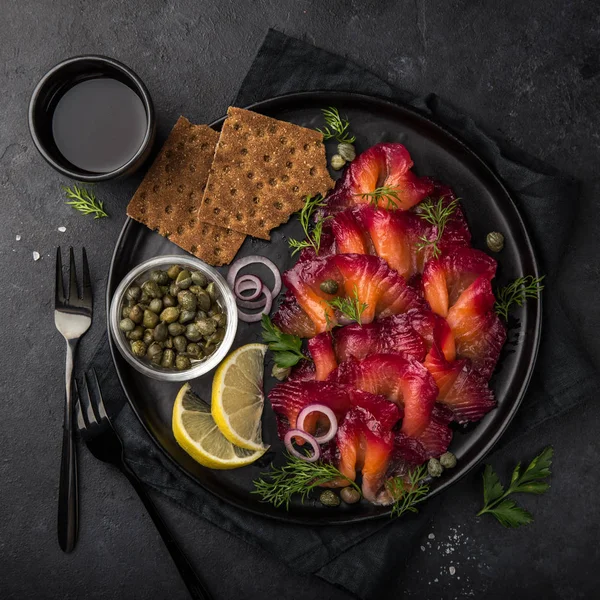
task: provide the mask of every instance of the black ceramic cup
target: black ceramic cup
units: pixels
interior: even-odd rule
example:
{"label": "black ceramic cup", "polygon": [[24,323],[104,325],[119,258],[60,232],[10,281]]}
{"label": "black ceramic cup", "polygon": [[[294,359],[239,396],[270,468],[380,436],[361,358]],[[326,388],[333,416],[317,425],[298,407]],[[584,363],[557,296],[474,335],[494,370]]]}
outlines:
{"label": "black ceramic cup", "polygon": [[[59,172],[72,179],[85,182],[99,182],[130,174],[140,167],[150,154],[155,135],[156,122],[152,100],[146,87],[142,81],[133,71],[123,64],[111,58],[95,55],[86,55],[70,58],[58,64],[45,74],[36,87],[32,95],[29,107],[29,128],[36,147],[48,163]],[[96,78],[112,78],[124,84],[134,91],[142,102],[146,116],[146,130],[138,150],[124,164],[105,172],[96,172],[88,171],[74,165],[61,154],[54,139],[53,128],[53,114],[60,100],[66,92],[79,83]]]}

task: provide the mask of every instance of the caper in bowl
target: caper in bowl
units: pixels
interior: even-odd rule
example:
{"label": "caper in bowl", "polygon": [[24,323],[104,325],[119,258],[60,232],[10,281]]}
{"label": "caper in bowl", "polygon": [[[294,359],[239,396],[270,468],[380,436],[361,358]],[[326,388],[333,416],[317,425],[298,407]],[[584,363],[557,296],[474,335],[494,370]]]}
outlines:
{"label": "caper in bowl", "polygon": [[188,256],[170,255],[151,259],[137,266],[125,276],[115,291],[111,301],[109,323],[113,341],[127,362],[142,373],[150,377],[166,381],[182,381],[201,376],[218,365],[230,349],[237,329],[237,310],[234,296],[221,275],[213,268],[199,260]]}

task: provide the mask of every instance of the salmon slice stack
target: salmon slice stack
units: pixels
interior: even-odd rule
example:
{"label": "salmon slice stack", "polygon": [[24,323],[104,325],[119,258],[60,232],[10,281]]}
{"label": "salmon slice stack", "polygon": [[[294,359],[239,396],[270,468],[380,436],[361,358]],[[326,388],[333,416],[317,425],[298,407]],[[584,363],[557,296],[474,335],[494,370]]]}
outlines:
{"label": "salmon slice stack", "polygon": [[315,379],[318,381],[323,381],[338,367],[338,362],[333,344],[332,335],[327,331],[316,336],[308,341],[308,349],[313,361],[315,368]]}

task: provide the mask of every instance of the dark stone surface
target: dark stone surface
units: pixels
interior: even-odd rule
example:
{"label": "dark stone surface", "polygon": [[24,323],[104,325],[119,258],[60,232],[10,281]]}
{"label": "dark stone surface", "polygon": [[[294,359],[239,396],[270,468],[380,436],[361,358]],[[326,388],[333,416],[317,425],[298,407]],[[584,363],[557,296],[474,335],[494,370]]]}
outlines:
{"label": "dark stone surface", "polygon": [[[98,305],[94,326],[81,345],[84,356],[94,346],[104,327],[103,288],[113,247],[124,218],[124,209],[139,177],[97,187],[112,218],[95,222],[63,205],[59,185],[66,183],[38,156],[27,131],[26,108],[33,85],[48,68],[68,56],[90,52],[111,55],[131,66],[147,83],[158,111],[160,141],[180,113],[197,122],[209,122],[222,114],[233,97],[269,26],[354,59],[398,86],[420,94],[433,91],[450,100],[488,130],[584,181],[576,236],[589,238],[587,249],[567,257],[573,287],[553,291],[564,296],[596,293],[592,283],[598,276],[597,166],[600,158],[600,11],[595,0],[547,0],[491,2],[434,2],[267,0],[252,2],[212,1],[91,2],[22,0],[1,3],[0,40],[2,107],[0,111],[0,174],[2,279],[0,345],[3,353],[0,388],[0,597],[18,599],[59,598],[187,598],[186,591],[141,503],[124,477],[80,452],[81,530],[76,552],[67,556],[59,550],[56,538],[56,503],[63,397],[63,341],[54,328],[52,316],[53,255],[56,245],[88,246]],[[596,471],[599,448],[600,406],[591,397],[584,408],[541,426],[533,435],[514,441],[493,459],[500,472],[552,442],[557,450],[552,488],[545,496],[522,501],[536,516],[535,524],[514,532],[470,515],[458,523],[455,516],[475,513],[480,503],[480,474],[474,473],[447,493],[430,529],[435,539],[424,538],[407,565],[388,577],[403,577],[406,597],[588,598],[598,589],[600,514]],[[298,576],[260,552],[157,496],[160,509],[217,598],[349,598],[315,577]],[[597,367],[600,341],[591,334],[585,341]],[[591,326],[599,320],[600,308],[578,317]],[[40,252],[42,259],[34,263],[32,251]]]}

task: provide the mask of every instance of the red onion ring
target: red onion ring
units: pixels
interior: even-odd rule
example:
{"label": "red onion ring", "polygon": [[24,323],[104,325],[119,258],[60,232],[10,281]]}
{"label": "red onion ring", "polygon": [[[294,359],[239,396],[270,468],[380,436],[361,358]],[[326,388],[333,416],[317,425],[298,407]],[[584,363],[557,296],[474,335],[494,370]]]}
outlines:
{"label": "red onion ring", "polygon": [[248,299],[248,297],[241,297],[243,298],[236,301],[238,307],[250,309],[256,309],[261,308],[265,306],[267,302],[267,297],[271,296],[271,292],[265,285],[261,283],[261,290],[259,291],[264,297],[257,300]]}
{"label": "red onion ring", "polygon": [[[257,313],[249,313],[242,311],[239,307],[241,301],[238,301],[238,315],[239,319],[245,322],[249,323],[256,322],[261,320],[263,315],[269,313],[272,306],[273,298],[270,292],[266,289],[265,290],[265,298],[266,302],[262,311]],[[265,288],[266,286],[262,286]]]}
{"label": "red onion ring", "polygon": [[237,274],[241,269],[250,264],[259,263],[270,269],[273,274],[274,280],[274,285],[271,290],[271,294],[274,299],[277,296],[281,290],[282,282],[280,272],[274,263],[269,259],[265,257],[256,255],[251,255],[237,260],[232,263],[227,275],[227,282],[230,288],[234,289]]}
{"label": "red onion ring", "polygon": [[[235,296],[239,300],[246,300],[250,301],[255,300],[261,295],[261,291],[263,284],[261,280],[257,276],[248,274],[240,276],[235,282],[234,289]],[[243,296],[241,292],[253,290],[253,293],[249,295]]]}
{"label": "red onion ring", "polygon": [[336,435],[338,428],[338,421],[332,409],[322,404],[311,404],[307,406],[299,413],[296,424],[298,429],[305,431],[304,426],[304,422],[307,415],[314,412],[318,412],[324,415],[329,419],[330,425],[329,430],[324,434],[320,436],[313,436],[316,442],[320,444],[323,444],[331,440]]}
{"label": "red onion ring", "polygon": [[[315,462],[320,459],[321,452],[320,448],[315,438],[311,435],[299,429],[292,429],[285,434],[284,441],[285,446],[289,453],[298,458],[306,461],[307,462]],[[313,454],[310,456],[297,451],[293,446],[293,437],[299,437],[310,445],[313,450]]]}

